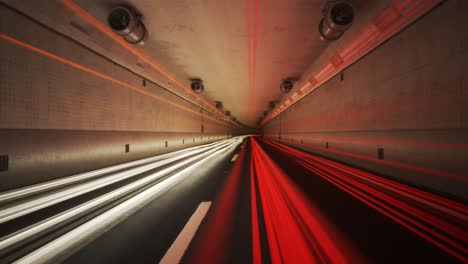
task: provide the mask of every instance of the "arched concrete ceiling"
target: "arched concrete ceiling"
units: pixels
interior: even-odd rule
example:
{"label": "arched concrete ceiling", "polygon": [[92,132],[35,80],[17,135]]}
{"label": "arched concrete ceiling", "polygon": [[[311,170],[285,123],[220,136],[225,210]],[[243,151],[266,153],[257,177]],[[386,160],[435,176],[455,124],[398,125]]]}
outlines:
{"label": "arched concrete ceiling", "polygon": [[[240,1],[218,0],[172,0],[164,1],[130,0],[125,1],[113,0],[74,0],[78,5],[100,21],[106,24],[108,14],[113,7],[120,4],[126,4],[134,7],[142,13],[143,21],[149,32],[149,36],[144,46],[137,47],[178,79],[188,85],[191,78],[201,78],[205,85],[204,97],[211,101],[223,101],[224,110],[228,110],[242,123],[248,126],[254,126],[267,108],[270,101],[280,100],[283,95],[278,88],[284,78],[293,78],[300,81],[309,66],[331,45],[337,45],[320,40],[318,26],[322,16],[322,9],[328,0],[252,0]],[[144,76],[149,74],[157,81],[161,77],[147,69],[135,67],[139,62],[117,47],[118,46],[74,15],[59,2],[43,1],[7,1],[43,22],[66,34]],[[389,1],[349,0],[355,8],[358,17],[367,17],[366,11],[371,5],[385,7]],[[343,38],[349,39],[356,31],[349,30]],[[171,83],[166,81],[161,83],[171,90]]]}

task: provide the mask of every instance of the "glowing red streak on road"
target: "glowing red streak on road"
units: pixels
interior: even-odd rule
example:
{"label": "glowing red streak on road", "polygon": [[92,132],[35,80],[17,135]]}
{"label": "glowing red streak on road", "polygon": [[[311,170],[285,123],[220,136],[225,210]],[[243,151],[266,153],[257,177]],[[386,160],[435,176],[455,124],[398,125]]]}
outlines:
{"label": "glowing red streak on road", "polygon": [[221,190],[219,197],[215,200],[212,211],[208,213],[206,223],[200,230],[200,234],[196,236],[193,245],[193,254],[188,255],[188,263],[227,263],[227,250],[229,249],[233,226],[234,215],[237,204],[240,187],[241,170],[245,155],[245,146],[241,151],[237,159],[231,172]]}
{"label": "glowing red streak on road", "polygon": [[441,249],[466,263],[468,260],[465,256],[468,252],[466,245],[468,241],[467,223],[468,217],[468,209],[466,205],[398,183],[323,158],[280,144],[265,140],[264,142],[291,156],[300,164],[315,174],[319,176],[403,226]]}
{"label": "glowing red streak on road", "polygon": [[[251,138],[252,154],[251,177],[257,180],[260,200],[265,223],[268,245],[272,263],[363,263],[363,260],[350,245],[325,218],[321,213],[301,192],[281,169],[272,161],[255,140]],[[254,255],[254,263],[256,263],[255,256],[261,253],[257,252]],[[254,235],[252,239],[257,239]]]}
{"label": "glowing red streak on road", "polygon": [[253,264],[261,264],[262,262],[261,249],[260,240],[259,221],[256,192],[256,187],[254,174],[255,172],[255,168],[252,161],[250,164],[250,169],[251,173],[250,177],[251,203],[251,207],[252,213],[251,217],[252,231],[252,248],[253,260]]}

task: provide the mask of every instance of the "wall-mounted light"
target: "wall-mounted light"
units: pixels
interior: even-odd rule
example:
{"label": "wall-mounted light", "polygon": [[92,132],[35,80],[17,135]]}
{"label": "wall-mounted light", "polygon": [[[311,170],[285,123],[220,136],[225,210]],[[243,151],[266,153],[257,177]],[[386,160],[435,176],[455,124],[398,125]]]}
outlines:
{"label": "wall-mounted light", "polygon": [[203,82],[201,79],[191,79],[191,88],[195,93],[199,94],[203,92],[204,91],[204,87]]}
{"label": "wall-mounted light", "polygon": [[275,109],[273,108],[277,105],[278,101],[270,101],[268,107],[269,110]]}
{"label": "wall-mounted light", "polygon": [[108,17],[108,23],[114,32],[123,38],[128,42],[132,44],[138,44],[143,45],[145,40],[147,37],[147,31],[144,25],[141,20],[141,15],[137,14],[135,10],[131,8],[122,6],[118,6],[113,9],[110,13]]}
{"label": "wall-mounted light", "polygon": [[283,80],[283,81],[280,86],[280,88],[281,92],[286,93],[287,93],[292,90],[293,86],[294,85],[292,80],[288,78],[289,79]]}
{"label": "wall-mounted light", "polygon": [[354,11],[351,4],[346,1],[329,1],[326,5],[323,10],[323,17],[319,25],[319,31],[321,35],[323,40],[327,40],[331,41],[336,40],[342,36],[346,30],[350,28],[354,19]]}

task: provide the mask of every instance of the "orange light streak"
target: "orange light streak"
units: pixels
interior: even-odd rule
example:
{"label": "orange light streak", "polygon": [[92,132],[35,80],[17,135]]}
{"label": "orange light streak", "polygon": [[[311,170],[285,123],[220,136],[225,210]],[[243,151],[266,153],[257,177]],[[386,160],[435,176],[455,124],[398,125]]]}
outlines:
{"label": "orange light streak", "polygon": [[[90,14],[85,10],[71,0],[59,0],[63,5],[81,17],[93,26],[98,30],[122,46],[137,57],[145,62],[155,70],[171,81],[175,83],[184,90],[201,102],[203,106],[208,108],[219,115],[226,118],[228,117],[225,114],[203,98],[193,93],[190,88],[185,85],[147,55],[117,35],[104,24]],[[228,118],[229,122],[237,126],[239,125]]]}
{"label": "orange light streak", "polygon": [[124,87],[155,99],[166,103],[186,111],[209,119],[219,123],[226,124],[216,119],[206,116],[199,112],[183,106],[164,98],[151,93],[145,90],[131,85],[125,82],[121,81],[109,76],[74,62],[41,49],[33,46],[1,33],[0,34],[0,38],[8,42],[27,49],[44,56],[65,64],[98,77],[112,82],[120,85]]}

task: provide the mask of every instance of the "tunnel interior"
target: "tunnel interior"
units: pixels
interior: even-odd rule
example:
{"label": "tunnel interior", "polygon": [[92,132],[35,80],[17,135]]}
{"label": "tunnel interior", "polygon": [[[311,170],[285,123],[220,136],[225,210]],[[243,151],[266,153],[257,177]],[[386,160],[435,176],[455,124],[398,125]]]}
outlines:
{"label": "tunnel interior", "polygon": [[467,263],[468,197],[468,59],[467,0],[316,0],[176,1],[116,0],[2,0],[0,10],[0,263],[148,263],[157,261],[161,263]]}

